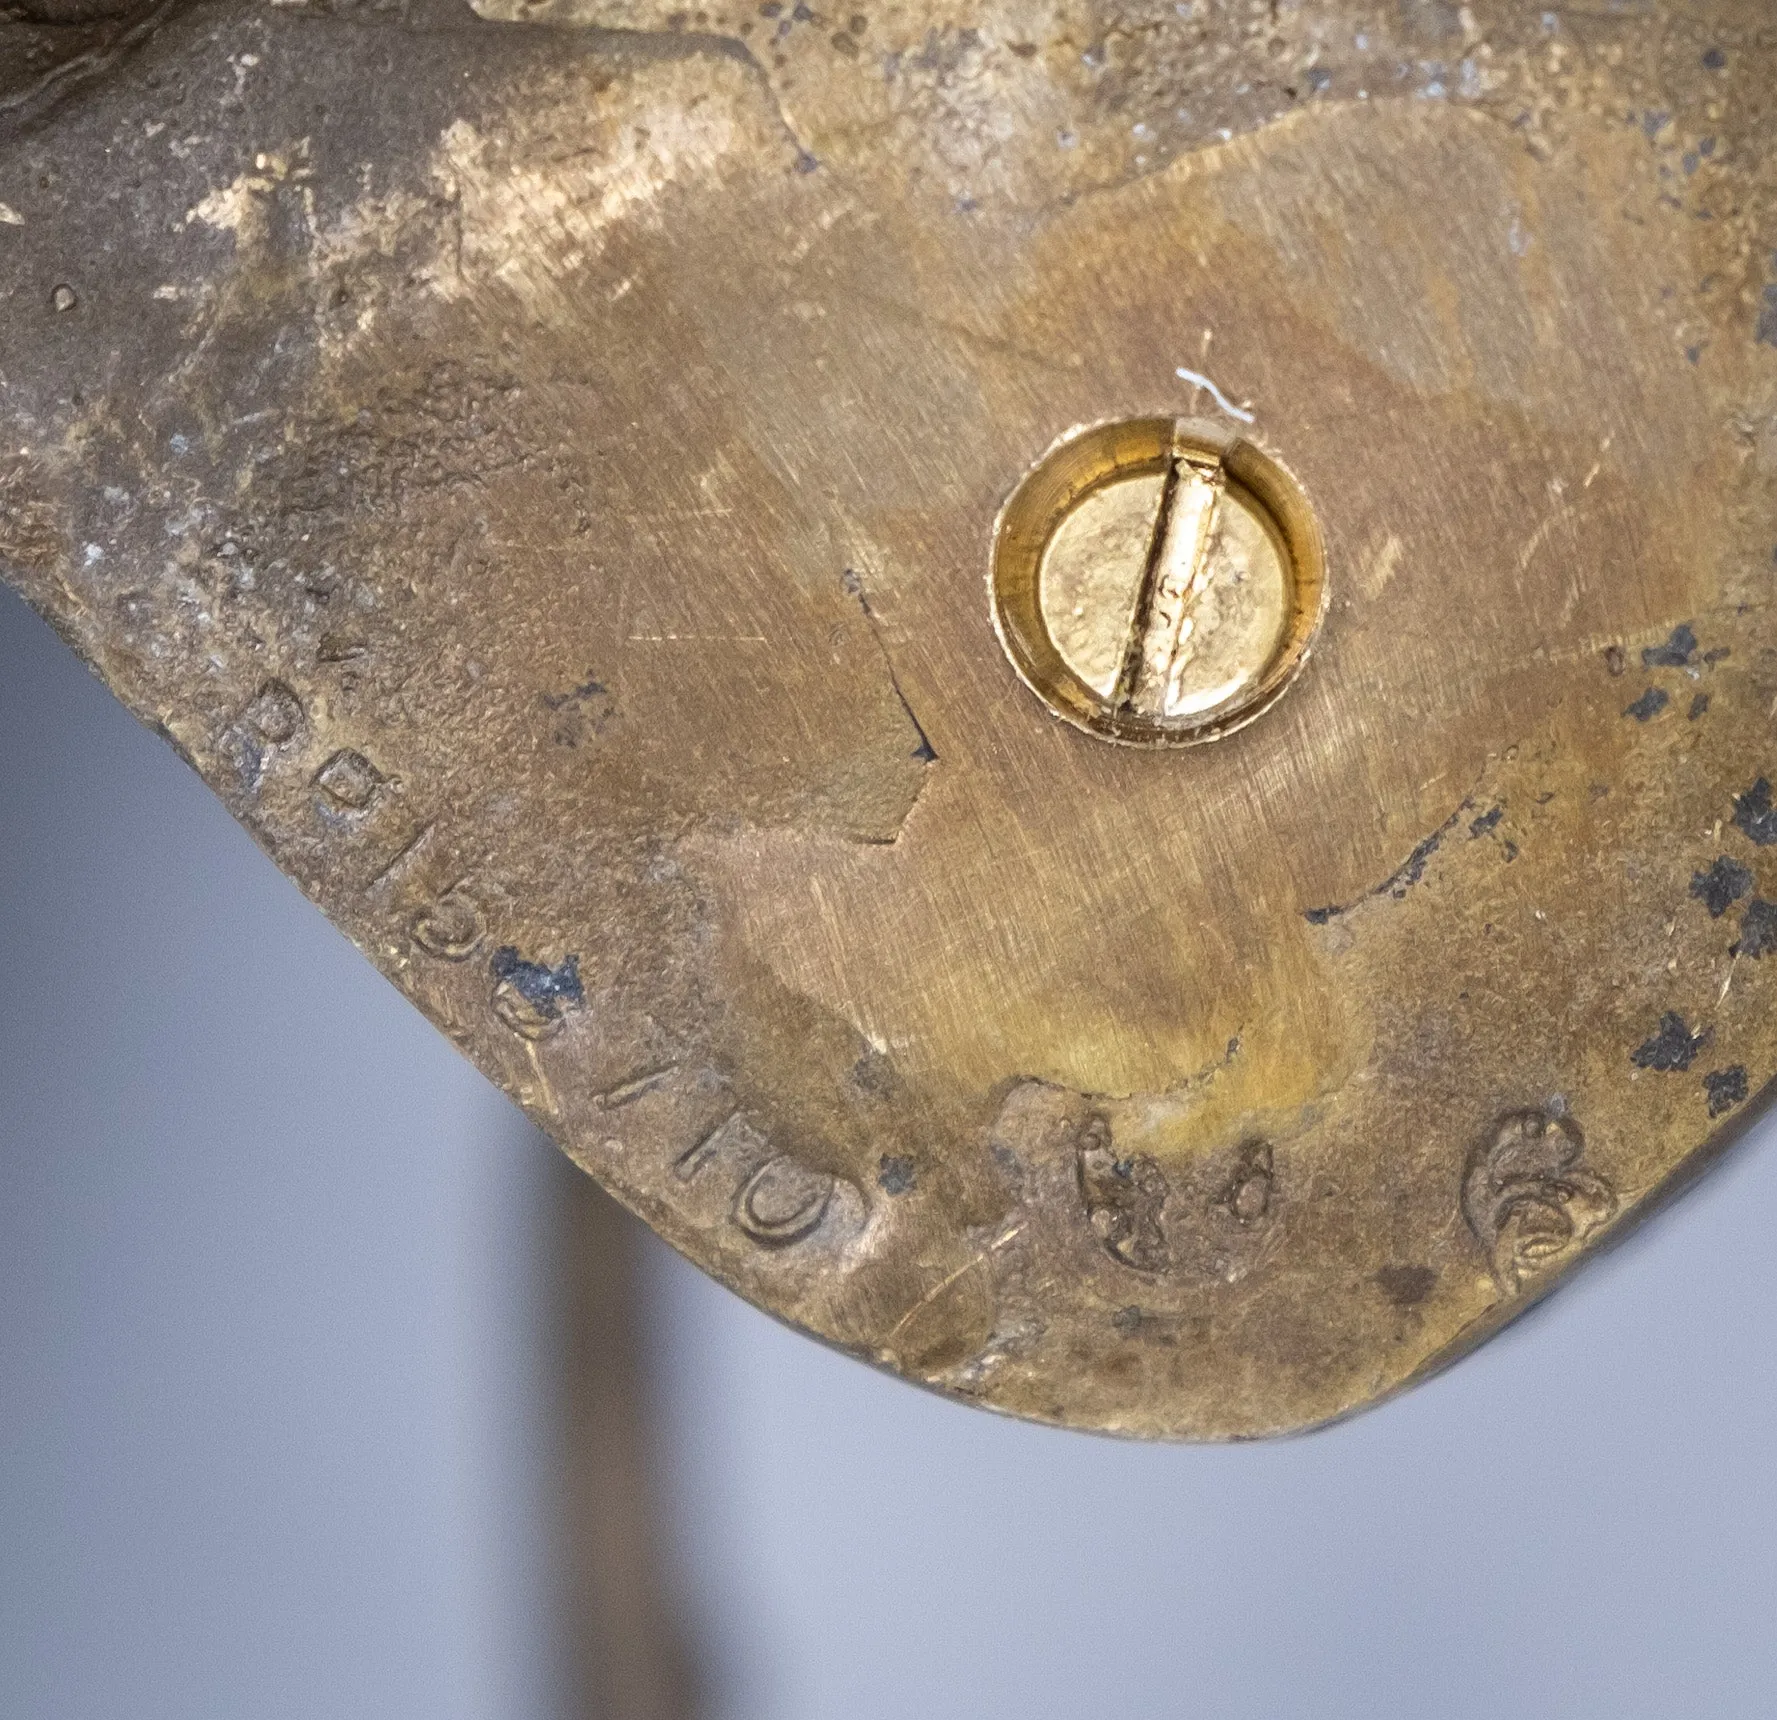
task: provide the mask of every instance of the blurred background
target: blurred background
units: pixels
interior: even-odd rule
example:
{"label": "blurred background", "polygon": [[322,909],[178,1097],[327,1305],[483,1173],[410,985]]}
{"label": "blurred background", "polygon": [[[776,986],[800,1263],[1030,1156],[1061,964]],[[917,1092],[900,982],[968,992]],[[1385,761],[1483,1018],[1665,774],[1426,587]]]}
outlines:
{"label": "blurred background", "polygon": [[781,1329],[687,1266],[604,1201],[285,881],[167,747],[133,721],[16,598],[0,593],[0,1715],[32,1719],[793,1720],[1150,1714],[1202,1717],[1771,1715],[1777,1708],[1776,1139],[1760,1128],[1692,1195],[1479,1355],[1397,1402],[1306,1439],[1238,1448],[1146,1448],[1008,1423],[922,1394]]}

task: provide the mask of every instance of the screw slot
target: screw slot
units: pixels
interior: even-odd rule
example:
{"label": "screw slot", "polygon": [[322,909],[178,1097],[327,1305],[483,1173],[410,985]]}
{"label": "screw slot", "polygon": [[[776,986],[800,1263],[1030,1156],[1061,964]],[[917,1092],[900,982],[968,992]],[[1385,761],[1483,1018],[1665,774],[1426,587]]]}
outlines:
{"label": "screw slot", "polygon": [[1148,417],[1097,426],[1063,437],[1018,485],[996,521],[990,587],[996,630],[1018,674],[1057,716],[1101,738],[1136,746],[1184,745],[1214,739],[1251,722],[1282,695],[1306,659],[1327,603],[1324,553],[1316,520],[1298,484],[1278,463],[1246,441],[1200,421]]}

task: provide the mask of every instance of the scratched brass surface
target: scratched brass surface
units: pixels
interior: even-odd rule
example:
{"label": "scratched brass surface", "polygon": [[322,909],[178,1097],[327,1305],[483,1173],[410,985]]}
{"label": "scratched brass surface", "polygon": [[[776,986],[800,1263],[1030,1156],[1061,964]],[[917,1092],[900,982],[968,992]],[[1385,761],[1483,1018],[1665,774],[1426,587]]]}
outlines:
{"label": "scratched brass surface", "polygon": [[[1375,1400],[1475,1344],[1703,1162],[1760,1104],[1777,1066],[1777,627],[1777,25],[1763,0],[1541,8],[1443,0],[890,5],[669,8],[664,2],[209,4],[0,23],[0,566],[143,719],[160,726],[278,862],[442,1029],[667,1240],[746,1296],[845,1349],[968,1400],[1030,1417],[1145,1436],[1233,1438],[1313,1425]],[[988,588],[995,518],[1026,473],[1070,428],[1147,418],[1215,422],[1294,475],[1325,548],[1327,612],[1301,675],[1255,722],[1198,747],[1124,748],[1058,720],[1020,681],[996,638]]]}

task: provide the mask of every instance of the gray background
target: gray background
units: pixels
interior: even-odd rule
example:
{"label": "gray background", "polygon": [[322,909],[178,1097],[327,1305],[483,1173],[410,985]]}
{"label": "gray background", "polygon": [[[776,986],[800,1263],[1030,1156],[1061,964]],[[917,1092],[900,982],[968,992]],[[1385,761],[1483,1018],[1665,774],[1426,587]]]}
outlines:
{"label": "gray background", "polygon": [[[132,722],[19,602],[0,592],[0,1631],[0,1713],[10,1718],[557,1720],[564,1709],[555,1626],[549,1205],[560,1184],[547,1146],[265,861],[167,747]],[[1111,1710],[1186,1716],[1768,1716],[1776,1712],[1777,1398],[1771,1388],[1777,1146],[1761,1128],[1675,1210],[1475,1358],[1396,1403],[1310,1438],[1242,1449],[1141,1448],[1009,1424],[917,1393],[778,1328],[654,1245],[647,1254],[650,1334],[674,1581],[721,1720],[1099,1716]]]}

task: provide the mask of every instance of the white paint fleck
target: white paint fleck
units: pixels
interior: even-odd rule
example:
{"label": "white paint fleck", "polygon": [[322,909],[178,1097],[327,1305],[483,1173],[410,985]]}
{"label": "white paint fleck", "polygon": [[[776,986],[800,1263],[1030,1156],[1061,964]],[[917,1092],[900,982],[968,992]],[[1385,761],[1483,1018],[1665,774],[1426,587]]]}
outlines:
{"label": "white paint fleck", "polygon": [[1254,422],[1255,416],[1253,412],[1233,403],[1214,381],[1207,376],[1190,368],[1181,366],[1174,371],[1177,377],[1210,394],[1224,413],[1242,422],[1250,424]]}

